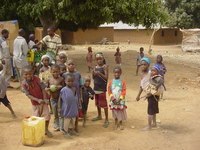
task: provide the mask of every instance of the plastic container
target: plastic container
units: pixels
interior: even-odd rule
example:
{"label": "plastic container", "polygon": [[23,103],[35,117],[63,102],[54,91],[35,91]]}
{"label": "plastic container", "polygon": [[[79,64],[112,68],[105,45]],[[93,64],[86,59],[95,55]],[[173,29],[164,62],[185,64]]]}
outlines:
{"label": "plastic container", "polygon": [[22,124],[22,144],[27,146],[31,146],[35,147],[40,146],[44,143],[45,133],[45,119],[42,117],[30,116],[32,117],[25,117],[27,118],[23,119]]}

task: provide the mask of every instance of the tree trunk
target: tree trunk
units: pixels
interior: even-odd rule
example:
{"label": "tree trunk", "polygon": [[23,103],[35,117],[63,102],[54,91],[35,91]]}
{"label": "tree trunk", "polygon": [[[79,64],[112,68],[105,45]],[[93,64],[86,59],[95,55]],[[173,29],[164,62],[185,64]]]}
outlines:
{"label": "tree trunk", "polygon": [[56,28],[55,18],[54,20],[52,17],[44,16],[39,16],[39,19],[43,27],[42,37],[43,35],[43,37],[47,35],[47,30],[49,27],[53,27]]}

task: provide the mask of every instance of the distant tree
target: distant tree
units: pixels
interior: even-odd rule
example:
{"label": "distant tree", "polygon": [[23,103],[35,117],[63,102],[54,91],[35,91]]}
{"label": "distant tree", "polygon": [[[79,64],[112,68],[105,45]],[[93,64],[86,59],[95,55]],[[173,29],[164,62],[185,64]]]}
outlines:
{"label": "distant tree", "polygon": [[170,26],[174,27],[187,28],[199,28],[200,26],[200,0],[166,0],[166,6],[168,7],[171,18],[172,19],[169,19],[167,24]]}
{"label": "distant tree", "polygon": [[18,19],[23,22],[22,25],[29,26],[33,26],[39,23],[46,29],[50,26],[54,26],[56,27],[63,28],[75,31],[79,28],[85,29],[90,28],[95,28],[102,24],[106,22],[108,23],[113,22],[123,21],[125,23],[133,24],[137,25],[141,24],[149,28],[158,23],[160,24],[164,24],[167,18],[167,14],[162,0],[17,0],[2,0],[0,14],[0,20],[13,19]]}

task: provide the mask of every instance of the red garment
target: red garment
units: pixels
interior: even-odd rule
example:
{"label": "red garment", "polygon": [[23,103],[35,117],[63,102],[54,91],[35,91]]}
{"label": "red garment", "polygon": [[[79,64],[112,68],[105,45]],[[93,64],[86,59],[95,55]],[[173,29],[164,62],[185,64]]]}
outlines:
{"label": "red garment", "polygon": [[[24,81],[22,82],[22,86],[28,93],[28,94],[34,97],[39,99],[43,99],[43,95],[42,90],[40,83],[41,83],[39,78],[35,76],[34,76],[31,81],[27,82],[28,81]],[[40,105],[39,103],[33,100],[31,100],[32,105]]]}
{"label": "red garment", "polygon": [[108,108],[106,96],[106,92],[99,94],[95,94],[95,102],[96,106],[98,106],[102,108]]}

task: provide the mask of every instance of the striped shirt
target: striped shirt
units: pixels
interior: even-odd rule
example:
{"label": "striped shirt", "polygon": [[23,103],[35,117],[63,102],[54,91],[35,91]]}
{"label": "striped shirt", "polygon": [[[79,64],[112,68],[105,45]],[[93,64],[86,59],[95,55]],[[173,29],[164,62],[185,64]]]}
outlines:
{"label": "striped shirt", "polygon": [[61,39],[59,35],[56,34],[52,37],[48,35],[44,37],[41,41],[41,42],[47,46],[47,50],[51,50],[55,52],[56,52],[56,51],[59,46],[63,46],[62,45]]}

